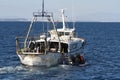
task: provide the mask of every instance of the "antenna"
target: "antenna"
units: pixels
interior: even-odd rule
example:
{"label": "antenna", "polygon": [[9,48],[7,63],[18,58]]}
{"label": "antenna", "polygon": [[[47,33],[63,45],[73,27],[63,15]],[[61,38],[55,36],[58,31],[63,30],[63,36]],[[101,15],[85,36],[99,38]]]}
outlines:
{"label": "antenna", "polygon": [[65,18],[64,13],[64,9],[61,9],[62,15],[62,17],[63,27],[64,31],[66,27],[65,24]]}
{"label": "antenna", "polygon": [[73,0],[72,1],[72,25],[74,30],[75,28],[75,21],[73,17],[75,17],[73,11],[74,13],[74,9],[73,2],[74,4]]}
{"label": "antenna", "polygon": [[36,17],[43,17],[41,18],[46,17],[53,17],[53,13],[51,12],[45,12],[44,7],[45,9],[44,4],[44,0],[42,0],[42,8],[41,12],[33,12],[33,16]]}

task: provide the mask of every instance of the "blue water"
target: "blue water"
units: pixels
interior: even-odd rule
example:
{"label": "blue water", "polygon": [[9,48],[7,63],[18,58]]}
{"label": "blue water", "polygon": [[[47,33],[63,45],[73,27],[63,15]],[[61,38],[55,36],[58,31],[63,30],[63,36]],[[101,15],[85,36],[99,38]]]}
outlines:
{"label": "blue water", "polygon": [[26,33],[26,31],[29,25],[29,22],[0,22],[0,80],[120,80],[120,23],[106,23],[88,22],[84,22],[76,23],[76,30],[78,33],[76,34],[80,37],[84,37],[85,38],[87,43],[84,51],[86,60],[88,64],[89,65],[81,66],[82,67],[76,66],[56,66],[48,68],[40,67],[33,67],[23,66],[20,62],[18,56],[16,55],[15,38],[16,36],[21,35],[21,31],[22,33]]}

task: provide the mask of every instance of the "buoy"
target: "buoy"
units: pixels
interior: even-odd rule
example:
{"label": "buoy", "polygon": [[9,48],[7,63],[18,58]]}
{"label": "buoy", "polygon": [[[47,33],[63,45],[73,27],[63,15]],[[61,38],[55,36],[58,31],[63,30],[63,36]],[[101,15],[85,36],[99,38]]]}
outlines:
{"label": "buoy", "polygon": [[80,55],[80,63],[83,64],[85,63],[85,61],[84,57]]}

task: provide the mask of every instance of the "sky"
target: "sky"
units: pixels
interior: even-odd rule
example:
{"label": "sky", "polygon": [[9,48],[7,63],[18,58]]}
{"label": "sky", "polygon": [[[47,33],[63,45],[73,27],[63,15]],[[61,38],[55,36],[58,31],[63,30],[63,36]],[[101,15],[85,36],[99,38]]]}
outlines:
{"label": "sky", "polygon": [[[54,18],[59,20],[61,14],[60,11],[61,9],[65,9],[65,14],[68,18],[68,20],[77,21],[92,21],[109,22],[120,22],[120,0],[45,0],[45,10],[54,13]],[[7,18],[21,18],[32,19],[32,13],[37,11],[40,10],[41,10],[41,6],[42,0],[0,0],[0,19]]]}

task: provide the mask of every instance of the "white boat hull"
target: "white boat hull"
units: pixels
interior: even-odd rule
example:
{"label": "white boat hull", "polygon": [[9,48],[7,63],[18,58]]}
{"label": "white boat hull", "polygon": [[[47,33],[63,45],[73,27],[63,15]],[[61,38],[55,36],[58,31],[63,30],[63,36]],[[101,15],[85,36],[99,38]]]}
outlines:
{"label": "white boat hull", "polygon": [[19,57],[22,64],[29,66],[45,66],[49,67],[55,65],[57,65],[58,64],[61,57],[61,54],[59,53],[49,53],[45,55],[37,54],[18,54]]}

